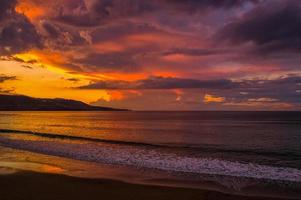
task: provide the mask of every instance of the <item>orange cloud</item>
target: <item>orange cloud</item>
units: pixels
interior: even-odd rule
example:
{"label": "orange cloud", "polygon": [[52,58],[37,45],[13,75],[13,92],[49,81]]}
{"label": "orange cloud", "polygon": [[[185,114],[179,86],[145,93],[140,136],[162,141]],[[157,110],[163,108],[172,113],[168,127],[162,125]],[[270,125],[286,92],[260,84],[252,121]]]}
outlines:
{"label": "orange cloud", "polygon": [[68,67],[69,59],[72,56],[73,52],[63,52],[44,49],[46,50],[32,50],[25,53],[16,54],[12,57],[22,60],[26,62],[30,62],[33,65],[43,67],[56,72],[61,73],[67,73],[71,71],[72,71],[73,73],[72,68]]}
{"label": "orange cloud", "polygon": [[147,76],[146,74],[142,73],[133,73],[129,74],[117,73],[104,73],[106,74],[102,74],[104,75],[108,78],[106,79],[115,80],[130,81],[134,81],[146,78]]}
{"label": "orange cloud", "polygon": [[23,62],[28,63],[28,65],[34,66],[37,68],[43,68],[48,71],[54,73],[58,75],[61,75],[67,79],[70,78],[76,78],[81,81],[77,83],[79,84],[83,80],[82,84],[87,83],[88,80],[99,79],[84,73],[71,73],[69,68],[65,66],[68,61],[68,60],[67,56],[57,52],[44,50],[44,51],[33,50],[28,52],[19,54],[15,54],[13,57]]}
{"label": "orange cloud", "polygon": [[52,52],[34,51],[30,51],[26,53],[18,54],[14,55],[15,58],[22,60],[25,62],[34,62],[33,65],[36,65],[41,67],[45,67],[49,69],[50,70],[60,73],[65,73],[66,71],[62,69],[64,67],[56,65],[59,63],[63,64],[66,61],[62,55],[57,53]]}
{"label": "orange cloud", "polygon": [[150,44],[154,44],[165,45],[172,44],[176,37],[171,35],[154,33],[155,34],[147,33],[144,33],[140,34],[135,34],[128,36],[117,38],[111,41],[100,42],[96,44],[93,45],[94,49],[99,52],[105,53],[116,52],[121,52],[125,51],[129,49],[133,49],[143,47]]}
{"label": "orange cloud", "polygon": [[119,52],[125,50],[124,44],[123,46],[121,43],[113,42],[103,42],[101,43],[100,43],[93,45],[95,49],[96,50],[103,53],[114,52]]}
{"label": "orange cloud", "polygon": [[122,92],[116,91],[113,91],[109,92],[110,97],[110,101],[115,100],[121,100],[125,98],[124,94]]}
{"label": "orange cloud", "polygon": [[126,97],[125,96],[122,92],[118,91],[105,91],[105,95],[100,96],[100,98],[98,98],[108,102],[118,100],[116,101],[121,100],[122,100]]}
{"label": "orange cloud", "polygon": [[206,103],[221,103],[225,101],[225,98],[224,97],[220,97],[207,94],[205,94],[203,102]]}
{"label": "orange cloud", "polygon": [[23,14],[27,17],[32,21],[34,21],[45,14],[46,10],[45,11],[44,7],[39,6],[38,4],[32,1],[28,0],[21,0],[17,5],[15,8],[15,11],[18,13]]}
{"label": "orange cloud", "polygon": [[164,60],[172,62],[184,62],[191,61],[196,59],[196,57],[184,55],[182,54],[170,54],[172,55],[167,55],[163,57]]}
{"label": "orange cloud", "polygon": [[[135,81],[148,78],[150,76],[170,77],[178,77],[178,74],[172,72],[158,71],[153,71],[147,72],[149,71],[143,71],[145,72],[135,73],[127,73],[129,74],[123,73],[90,73],[89,75],[95,77],[95,79],[106,80],[113,80],[130,81]],[[85,74],[87,75],[89,74]]]}
{"label": "orange cloud", "polygon": [[175,35],[168,34],[164,33],[143,33],[141,34],[134,34],[123,38],[123,43],[127,44],[127,46],[133,48],[147,45],[148,44],[156,44],[162,46],[164,45],[165,47],[174,45],[174,42],[177,41],[181,41],[179,36]]}
{"label": "orange cloud", "polygon": [[141,34],[131,35],[127,37],[128,40],[135,41],[146,42],[163,41],[163,40],[166,41],[166,37],[160,36],[162,35],[157,34],[143,33],[145,34]]}

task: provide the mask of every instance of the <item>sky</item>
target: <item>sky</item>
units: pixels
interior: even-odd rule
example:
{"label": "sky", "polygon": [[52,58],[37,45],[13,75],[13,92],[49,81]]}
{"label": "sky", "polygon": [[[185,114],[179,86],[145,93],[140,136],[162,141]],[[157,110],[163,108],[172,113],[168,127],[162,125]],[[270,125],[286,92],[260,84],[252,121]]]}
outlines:
{"label": "sky", "polygon": [[297,0],[0,0],[0,93],[11,94],[19,94],[42,98],[64,98],[78,100],[95,105],[125,108],[137,110],[301,110],[301,1]]}

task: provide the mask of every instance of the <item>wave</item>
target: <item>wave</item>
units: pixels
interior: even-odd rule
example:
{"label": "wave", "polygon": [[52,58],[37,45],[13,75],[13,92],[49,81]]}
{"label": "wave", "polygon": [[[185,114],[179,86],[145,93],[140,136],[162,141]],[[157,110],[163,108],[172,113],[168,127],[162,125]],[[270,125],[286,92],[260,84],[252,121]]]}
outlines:
{"label": "wave", "polygon": [[31,135],[48,138],[55,139],[77,140],[84,141],[98,142],[102,142],[114,144],[134,145],[139,146],[163,146],[165,145],[147,143],[137,142],[126,141],[112,140],[103,139],[87,137],[80,136],[76,136],[59,134],[48,133],[44,133],[29,131],[18,130],[4,129],[0,129],[0,133],[5,133],[24,134]]}
{"label": "wave", "polygon": [[301,159],[301,154],[296,152],[288,151],[276,152],[268,151],[257,149],[239,149],[221,148],[217,147],[219,146],[202,144],[202,145],[185,144],[163,143],[154,143],[142,142],[128,141],[114,140],[97,138],[80,136],[72,135],[66,135],[54,133],[46,133],[23,130],[4,129],[0,129],[0,133],[23,134],[30,135],[47,138],[54,139],[71,140],[75,140],[91,142],[97,142],[113,144],[127,145],[134,146],[153,147],[157,147],[169,149],[174,149],[191,150],[195,150],[199,152],[217,152],[234,153],[238,153],[250,155],[274,156],[287,157],[293,157],[296,159]]}
{"label": "wave", "polygon": [[158,149],[151,149],[135,146],[105,144],[89,143],[71,143],[52,141],[31,141],[27,140],[11,139],[4,137],[0,137],[0,144],[3,146],[45,154],[64,157],[78,160],[108,164],[112,164],[123,165],[141,168],[145,168],[163,170],[173,172],[218,175],[236,177],[283,181],[287,181],[301,183],[301,170],[287,167],[278,167],[262,165],[251,163],[243,163],[210,158],[192,157],[185,155],[179,155],[167,152],[163,152]]}

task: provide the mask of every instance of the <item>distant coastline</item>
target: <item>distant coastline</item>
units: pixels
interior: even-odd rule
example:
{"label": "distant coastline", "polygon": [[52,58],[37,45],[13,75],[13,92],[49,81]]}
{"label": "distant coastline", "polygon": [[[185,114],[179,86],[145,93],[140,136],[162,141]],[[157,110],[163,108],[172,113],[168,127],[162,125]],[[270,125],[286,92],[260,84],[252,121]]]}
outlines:
{"label": "distant coastline", "polygon": [[57,98],[52,99],[48,98],[35,98],[27,96],[22,95],[18,95],[0,94],[0,111],[130,111],[126,109],[122,109],[107,107],[94,106],[78,101],[69,99]]}

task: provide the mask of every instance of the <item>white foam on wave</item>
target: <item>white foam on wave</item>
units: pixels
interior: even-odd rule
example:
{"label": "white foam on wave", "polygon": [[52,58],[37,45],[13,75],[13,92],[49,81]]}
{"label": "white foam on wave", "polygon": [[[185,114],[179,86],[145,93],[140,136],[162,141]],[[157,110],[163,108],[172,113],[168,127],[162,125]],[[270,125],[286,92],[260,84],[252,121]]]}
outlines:
{"label": "white foam on wave", "polygon": [[301,182],[301,170],[293,168],[269,166],[249,163],[242,163],[217,159],[184,156],[180,156],[172,153],[163,152],[158,149],[149,149],[141,147],[124,145],[117,145],[98,143],[71,143],[42,141],[33,141],[13,139],[9,139],[4,137],[0,137],[0,144],[8,147],[46,154],[86,161],[110,164],[115,164],[163,170],[178,172],[186,172],[202,174],[222,175],[238,177],[243,177],[259,179],[277,180],[286,181]]}

